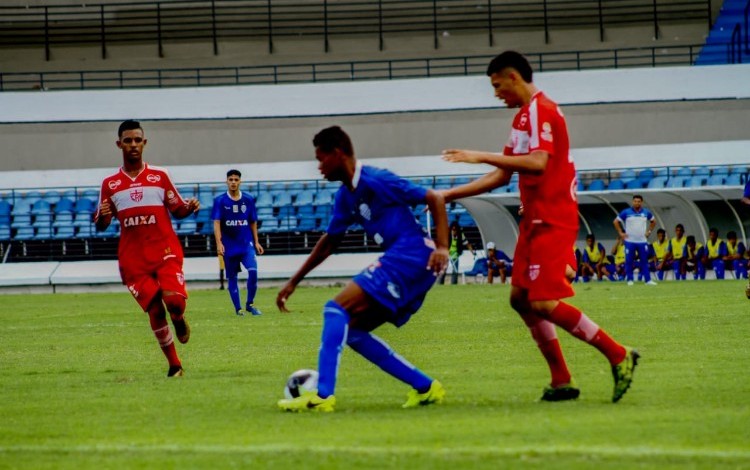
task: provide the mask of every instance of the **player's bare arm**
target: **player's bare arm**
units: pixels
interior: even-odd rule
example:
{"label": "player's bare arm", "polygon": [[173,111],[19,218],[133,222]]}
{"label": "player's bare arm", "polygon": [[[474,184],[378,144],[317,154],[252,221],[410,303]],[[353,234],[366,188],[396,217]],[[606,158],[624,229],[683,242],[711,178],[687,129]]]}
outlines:
{"label": "player's bare arm", "polygon": [[198,199],[194,198],[190,198],[185,201],[185,205],[177,207],[176,209],[171,212],[173,216],[178,219],[182,219],[187,217],[197,212],[200,208],[200,203]]}
{"label": "player's bare arm", "polygon": [[488,192],[498,187],[508,184],[513,173],[500,169],[496,169],[479,178],[463,185],[457,186],[446,190],[440,191],[444,198],[446,203],[448,203],[461,198],[468,197]]}
{"label": "player's bare arm", "polygon": [[264,253],[264,249],[260,243],[259,241],[258,232],[257,222],[252,222],[250,228],[251,226],[251,230],[253,238],[255,249],[257,255],[261,255]]}
{"label": "player's bare arm", "polygon": [[534,174],[542,173],[546,168],[549,155],[546,151],[541,150],[537,150],[525,155],[517,155],[509,156],[502,153],[494,153],[470,150],[454,149],[447,149],[442,152],[443,159],[450,162],[477,163],[489,164],[501,169],[513,172],[529,173]]}
{"label": "player's bare arm", "polygon": [[621,223],[616,219],[613,223],[615,229],[619,235],[622,240],[623,240],[627,239],[627,235],[624,230]]}
{"label": "player's bare arm", "polygon": [[112,207],[108,199],[101,202],[96,215],[95,224],[97,231],[104,231],[110,224],[112,220],[113,215]]}
{"label": "player's bare arm", "polygon": [[296,273],[286,282],[277,295],[276,304],[280,312],[288,313],[289,311],[286,307],[286,302],[295,290],[297,285],[304,279],[306,275],[330,256],[341,241],[341,237],[333,237],[326,233],[318,241],[308,257]]}
{"label": "player's bare arm", "polygon": [[222,256],[225,254],[225,248],[222,242],[221,225],[220,220],[213,220],[213,228],[216,245],[218,254]]}
{"label": "player's bare arm", "polygon": [[426,196],[427,205],[433,217],[436,229],[435,244],[436,242],[436,249],[431,255],[428,261],[427,269],[431,269],[436,276],[444,272],[447,266],[449,258],[448,243],[448,237],[449,231],[445,206],[445,200],[443,196],[440,192],[432,190],[428,190]]}

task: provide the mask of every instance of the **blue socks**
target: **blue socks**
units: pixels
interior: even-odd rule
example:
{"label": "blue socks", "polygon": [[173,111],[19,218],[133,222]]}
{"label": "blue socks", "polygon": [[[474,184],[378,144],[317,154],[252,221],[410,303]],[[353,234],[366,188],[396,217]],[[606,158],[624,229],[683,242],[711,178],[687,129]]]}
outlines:
{"label": "blue socks", "polygon": [[348,345],[365,358],[379,367],[384,371],[399,380],[411,386],[421,393],[426,392],[430,387],[433,379],[426,375],[393,350],[389,345],[379,338],[369,332],[352,328],[349,332]]}
{"label": "blue socks", "polygon": [[[246,305],[249,306],[253,304],[255,296],[257,292],[257,287],[258,275],[257,268],[248,268],[247,291],[247,300]],[[239,305],[239,299],[238,297],[237,305]]]}
{"label": "blue socks", "polygon": [[236,274],[233,276],[227,276],[227,289],[236,312],[241,309],[240,305],[240,301],[238,281]]}
{"label": "blue socks", "polygon": [[322,398],[326,398],[334,393],[339,363],[344,344],[345,344],[348,330],[349,315],[342,307],[332,300],[325,304],[323,313],[324,319],[318,362],[319,381],[318,386],[318,395]]}

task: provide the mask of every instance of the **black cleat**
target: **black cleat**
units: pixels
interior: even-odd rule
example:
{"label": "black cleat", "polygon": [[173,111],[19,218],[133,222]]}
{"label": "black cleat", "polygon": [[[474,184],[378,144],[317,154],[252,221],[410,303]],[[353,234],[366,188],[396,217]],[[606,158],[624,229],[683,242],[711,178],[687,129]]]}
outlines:
{"label": "black cleat", "polygon": [[170,366],[168,372],[167,376],[168,378],[175,377],[181,377],[184,375],[184,371],[182,367],[180,366]]}
{"label": "black cleat", "polygon": [[541,399],[543,401],[547,401],[551,402],[573,400],[577,399],[580,394],[580,390],[576,387],[574,382],[572,380],[570,383],[554,387],[549,386],[544,389]]}

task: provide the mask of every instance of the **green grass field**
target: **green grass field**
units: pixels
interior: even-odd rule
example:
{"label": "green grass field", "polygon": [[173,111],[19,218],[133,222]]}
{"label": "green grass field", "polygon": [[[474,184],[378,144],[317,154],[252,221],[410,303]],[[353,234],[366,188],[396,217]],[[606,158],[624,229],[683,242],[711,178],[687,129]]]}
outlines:
{"label": "green grass field", "polygon": [[655,288],[604,283],[579,285],[574,303],[622,342],[638,347],[643,356],[632,388],[619,404],[611,404],[612,377],[608,364],[597,351],[561,332],[561,341],[582,394],[577,402],[543,403],[537,401],[548,378],[547,368],[522,322],[507,306],[508,287],[496,285],[436,286],[421,312],[399,331],[387,325],[377,331],[401,354],[443,382],[449,394],[444,405],[402,410],[407,388],[348,350],[344,354],[337,391],[338,407],[333,414],[289,414],[276,409],[288,373],[301,368],[315,368],[323,302],[337,293],[337,288],[300,288],[288,302],[293,314],[280,314],[272,307],[276,290],[261,288],[257,304],[266,312],[262,317],[235,318],[225,291],[192,292],[188,307],[193,332],[189,345],[177,345],[187,373],[182,379],[167,380],[165,361],[143,315],[128,294],[2,295],[0,334],[0,468],[406,468],[750,468],[750,347],[750,302],[744,296],[742,281],[665,282]]}

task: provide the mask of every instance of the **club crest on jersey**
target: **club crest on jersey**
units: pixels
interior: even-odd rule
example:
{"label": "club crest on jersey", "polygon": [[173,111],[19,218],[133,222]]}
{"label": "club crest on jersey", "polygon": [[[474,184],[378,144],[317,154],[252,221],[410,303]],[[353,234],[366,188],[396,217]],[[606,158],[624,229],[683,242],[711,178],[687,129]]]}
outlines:
{"label": "club crest on jersey", "polygon": [[246,213],[247,209],[247,206],[243,203],[240,208],[240,209],[243,214]]}
{"label": "club crest on jersey", "polygon": [[127,217],[123,219],[122,224],[125,227],[156,224],[156,218],[154,214],[150,215],[143,215]]}
{"label": "club crest on jersey", "polygon": [[122,183],[122,181],[118,179],[119,180],[115,180],[109,181],[108,186],[110,190],[114,190],[119,187]]}
{"label": "club crest on jersey", "polygon": [[553,141],[552,129],[550,123],[545,121],[542,125],[542,131],[540,135],[542,139],[546,141],[551,142]]}
{"label": "club crest on jersey", "polygon": [[130,197],[134,202],[138,202],[142,201],[144,194],[143,189],[135,189],[130,191]]}
{"label": "club crest on jersey", "polygon": [[148,182],[154,183],[158,182],[161,180],[161,176],[156,174],[148,174],[146,178]]}
{"label": "club crest on jersey", "polygon": [[176,273],[177,280],[180,285],[184,285],[184,274],[182,273]]}
{"label": "club crest on jersey", "polygon": [[540,265],[530,265],[529,268],[529,276],[530,280],[534,281],[535,280],[539,277],[540,271]]}
{"label": "club crest on jersey", "polygon": [[371,218],[371,210],[367,204],[362,202],[359,206],[359,210],[360,214],[364,219],[369,221]]}
{"label": "club crest on jersey", "polygon": [[519,120],[519,126],[521,127],[525,127],[528,121],[528,117],[527,114],[522,114]]}

